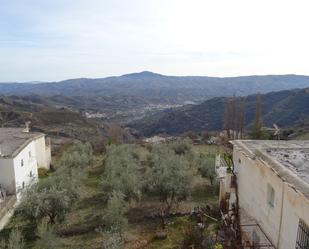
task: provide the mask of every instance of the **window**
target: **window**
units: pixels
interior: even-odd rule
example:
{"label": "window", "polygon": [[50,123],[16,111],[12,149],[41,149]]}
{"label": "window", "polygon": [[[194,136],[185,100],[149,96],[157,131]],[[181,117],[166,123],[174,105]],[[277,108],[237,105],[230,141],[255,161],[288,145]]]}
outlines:
{"label": "window", "polygon": [[298,233],[297,232],[296,247],[294,248],[299,249],[308,249],[309,247],[309,229],[308,225],[306,225],[300,218],[299,222]]}
{"label": "window", "polygon": [[267,186],[267,203],[270,207],[274,207],[275,192],[273,188],[269,183]]}
{"label": "window", "polygon": [[22,182],[22,189],[26,188],[25,187],[25,182]]}
{"label": "window", "polygon": [[240,165],[241,163],[241,159],[239,157],[238,161]]}
{"label": "window", "polygon": [[33,174],[31,170],[30,173],[30,177],[33,177]]}
{"label": "window", "polygon": [[29,152],[28,155],[29,153],[29,158],[31,158],[31,151],[29,151]]}
{"label": "window", "polygon": [[260,238],[255,230],[253,230],[252,235],[252,239],[253,245],[258,246],[260,243]]}
{"label": "window", "polygon": [[24,165],[24,162],[22,158],[21,160],[21,167],[25,166]]}

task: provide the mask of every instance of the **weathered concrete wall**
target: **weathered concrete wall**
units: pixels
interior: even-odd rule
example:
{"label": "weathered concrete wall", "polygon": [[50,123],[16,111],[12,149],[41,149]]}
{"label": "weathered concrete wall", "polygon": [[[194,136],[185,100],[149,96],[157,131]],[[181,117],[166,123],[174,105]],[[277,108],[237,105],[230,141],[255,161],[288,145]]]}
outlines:
{"label": "weathered concrete wall", "polygon": [[304,197],[301,193],[297,192],[292,188],[285,183],[285,192],[283,205],[282,226],[280,236],[279,249],[286,249],[295,248],[298,228],[299,223],[299,219],[302,219],[309,227],[309,200]]}
{"label": "weathered concrete wall", "polygon": [[[258,159],[254,160],[248,157],[241,152],[234,148],[233,158],[238,185],[239,203],[240,208],[242,209],[259,223],[263,230],[267,235],[273,244],[275,246],[279,249],[286,249],[295,248],[299,219],[302,219],[307,224],[309,224],[309,201],[301,193],[297,192],[288,184],[283,181],[266,163],[261,161]],[[267,201],[267,192],[268,184],[273,188],[275,193],[274,200],[274,206],[269,205]]]}
{"label": "weathered concrete wall", "polygon": [[[234,150],[233,157],[236,173],[238,185],[239,203],[240,208],[243,209],[258,222],[264,231],[269,237],[272,243],[276,245],[278,238],[278,233],[280,224],[281,208],[281,202],[283,183],[281,179],[267,166],[257,160],[252,160],[236,150]],[[268,184],[275,190],[274,206],[272,208],[267,202],[267,192]]]}

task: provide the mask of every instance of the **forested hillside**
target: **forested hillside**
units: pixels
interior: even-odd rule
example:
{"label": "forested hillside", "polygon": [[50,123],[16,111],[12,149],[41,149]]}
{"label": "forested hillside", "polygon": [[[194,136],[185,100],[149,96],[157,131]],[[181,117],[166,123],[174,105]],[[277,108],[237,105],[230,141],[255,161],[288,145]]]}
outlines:
{"label": "forested hillside", "polygon": [[[131,123],[129,126],[137,131],[139,135],[149,136],[162,133],[170,134],[174,135],[183,133],[189,131],[220,131],[223,127],[224,113],[225,105],[228,99],[224,97],[218,97],[206,101],[201,104],[186,106],[175,109],[170,109]],[[264,126],[271,126],[275,123],[282,127],[286,127],[301,126],[307,122],[309,118],[309,88],[299,90],[293,90],[274,92],[261,95],[262,118]],[[248,129],[252,123],[255,115],[256,95],[250,95],[245,98],[245,127]]]}

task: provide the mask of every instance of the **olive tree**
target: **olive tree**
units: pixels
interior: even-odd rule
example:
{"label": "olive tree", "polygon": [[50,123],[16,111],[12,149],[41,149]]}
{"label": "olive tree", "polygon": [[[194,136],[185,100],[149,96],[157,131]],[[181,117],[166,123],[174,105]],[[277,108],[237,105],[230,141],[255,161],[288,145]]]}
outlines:
{"label": "olive tree", "polygon": [[49,223],[53,224],[57,221],[60,222],[64,220],[66,213],[70,211],[73,203],[79,198],[80,192],[80,188],[84,174],[82,168],[91,162],[92,158],[92,149],[89,143],[84,144],[80,142],[73,142],[75,143],[63,153],[57,164],[57,169],[55,173],[47,178],[41,179],[38,183],[31,186],[24,191],[22,195],[22,200],[17,210],[20,215],[31,222],[37,223],[48,217]]}
{"label": "olive tree", "polygon": [[[185,157],[175,153],[175,151],[168,146],[163,146],[158,145],[153,147],[152,152],[152,157],[150,160],[149,165],[146,171],[144,179],[144,189],[146,194],[150,195],[154,195],[159,197],[162,204],[161,213],[163,217],[167,213],[168,213],[172,206],[185,199],[189,196],[191,189],[191,183],[193,175],[193,170],[190,166],[189,161]],[[164,220],[162,220],[162,224],[164,227]]]}
{"label": "olive tree", "polygon": [[104,227],[108,230],[113,230],[113,231],[121,233],[125,227],[126,227],[128,222],[124,215],[124,213],[126,209],[126,203],[124,199],[124,194],[120,192],[114,191],[113,191],[109,199],[107,204],[107,208],[105,210],[103,218]]}
{"label": "olive tree", "polygon": [[196,161],[197,166],[201,176],[207,178],[210,182],[211,185],[213,185],[216,178],[215,165],[215,157],[211,155],[208,155],[200,154]]}
{"label": "olive tree", "polygon": [[23,193],[21,202],[17,209],[17,213],[23,217],[31,222],[37,223],[43,219],[48,218],[50,223],[53,224],[57,221],[63,221],[66,213],[70,210],[72,205],[74,201],[78,199],[79,195],[79,186],[80,182],[75,179],[71,176],[67,175],[61,176],[54,176],[44,179],[40,180],[37,184],[31,186]]}
{"label": "olive tree", "polygon": [[105,161],[105,171],[102,179],[102,183],[103,187],[107,192],[111,193],[113,190],[122,192],[124,195],[126,200],[139,199],[141,193],[140,189],[141,183],[138,160],[135,151],[135,147],[132,145],[120,145],[118,146],[114,145],[110,145],[107,150],[107,157]]}
{"label": "olive tree", "polygon": [[175,154],[180,155],[190,154],[192,151],[192,146],[189,141],[190,140],[183,140],[175,142],[174,142],[170,144],[169,143],[169,147],[173,149],[175,153]]}
{"label": "olive tree", "polygon": [[75,141],[72,146],[67,149],[63,154],[57,163],[58,168],[59,167],[68,169],[73,168],[82,168],[86,166],[91,162],[93,155],[92,146],[88,143],[83,143],[79,141]]}

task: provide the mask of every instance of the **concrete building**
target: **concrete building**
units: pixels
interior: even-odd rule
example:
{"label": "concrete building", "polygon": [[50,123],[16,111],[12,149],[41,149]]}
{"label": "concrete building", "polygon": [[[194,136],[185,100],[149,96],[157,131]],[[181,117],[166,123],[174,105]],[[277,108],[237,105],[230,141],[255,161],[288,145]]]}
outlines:
{"label": "concrete building", "polygon": [[[233,153],[234,175],[236,176],[237,188],[237,197],[230,201],[233,202],[238,201],[238,207],[240,219],[240,225],[243,244],[249,247],[254,245],[258,248],[297,249],[309,249],[309,141],[264,141],[242,140],[236,140],[232,142],[233,146]],[[221,183],[229,182],[225,179],[221,179]],[[224,178],[228,174],[223,174]]]}
{"label": "concrete building", "polygon": [[29,129],[15,128],[0,128],[0,189],[2,198],[6,195],[16,195],[18,200],[20,198],[20,194],[24,188],[32,183],[37,181],[38,177],[38,168],[42,167],[43,168],[49,169],[51,158],[51,153],[50,144],[46,144],[45,136],[43,133],[29,132]]}

